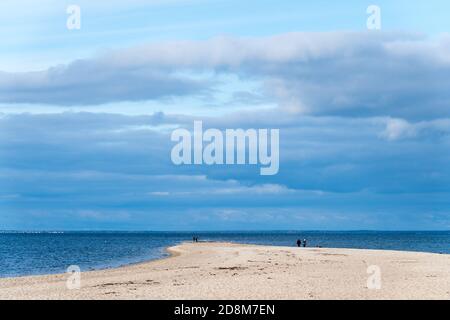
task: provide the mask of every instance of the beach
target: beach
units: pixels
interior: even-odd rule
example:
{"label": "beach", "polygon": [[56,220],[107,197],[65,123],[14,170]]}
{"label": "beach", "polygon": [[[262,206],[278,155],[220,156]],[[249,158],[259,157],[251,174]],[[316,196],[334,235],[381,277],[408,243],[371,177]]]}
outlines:
{"label": "beach", "polygon": [[111,269],[83,272],[80,276],[80,289],[68,289],[66,283],[70,274],[48,275],[0,279],[0,299],[216,299],[430,299],[450,299],[450,254],[441,254],[394,251],[347,249],[281,247],[209,242],[201,243],[184,243],[167,249],[172,254],[168,258]]}

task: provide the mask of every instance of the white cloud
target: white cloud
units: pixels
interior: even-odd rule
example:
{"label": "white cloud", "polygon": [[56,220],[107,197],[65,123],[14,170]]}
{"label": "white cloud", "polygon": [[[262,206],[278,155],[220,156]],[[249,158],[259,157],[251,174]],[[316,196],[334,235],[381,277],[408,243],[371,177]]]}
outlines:
{"label": "white cloud", "polygon": [[[433,39],[413,34],[395,33],[332,32],[328,33],[292,33],[269,37],[251,38],[220,37],[202,41],[181,41],[157,43],[115,51],[90,59],[76,61],[70,64],[32,73],[0,73],[0,102],[12,104],[23,103],[62,105],[92,105],[125,101],[158,100],[173,96],[207,96],[212,100],[218,73],[232,74],[261,84],[265,98],[269,101],[276,100],[282,111],[301,114],[358,117],[386,116],[408,120],[429,120],[450,116],[448,105],[450,100],[450,48],[448,35]],[[194,75],[207,71],[209,78],[200,80]]]}
{"label": "white cloud", "polygon": [[385,129],[380,133],[380,137],[384,138],[390,141],[433,135],[446,135],[450,133],[450,119],[446,118],[428,121],[421,121],[413,123],[407,121],[403,119],[392,118],[382,119],[382,122],[385,123]]}
{"label": "white cloud", "polygon": [[380,135],[388,140],[395,140],[410,137],[414,137],[417,133],[415,127],[406,121],[402,119],[388,119],[386,125],[386,129]]}

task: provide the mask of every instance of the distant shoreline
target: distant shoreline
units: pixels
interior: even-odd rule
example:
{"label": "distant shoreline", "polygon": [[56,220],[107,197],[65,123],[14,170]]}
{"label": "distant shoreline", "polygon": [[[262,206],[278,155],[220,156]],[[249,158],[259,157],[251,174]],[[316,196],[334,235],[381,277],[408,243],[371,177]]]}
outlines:
{"label": "distant shoreline", "polygon": [[[167,248],[169,256],[164,258],[116,268],[85,272],[81,273],[81,288],[77,290],[68,290],[66,286],[68,274],[23,277],[0,279],[0,299],[446,299],[450,298],[450,254],[439,254],[381,250],[300,248],[212,242],[186,243]],[[380,267],[383,287],[379,290],[367,289],[368,269],[372,264]]]}

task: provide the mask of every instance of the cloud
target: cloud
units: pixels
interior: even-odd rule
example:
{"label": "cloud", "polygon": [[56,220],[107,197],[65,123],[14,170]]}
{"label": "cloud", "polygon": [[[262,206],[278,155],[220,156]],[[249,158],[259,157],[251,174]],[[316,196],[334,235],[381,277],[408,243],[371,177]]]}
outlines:
{"label": "cloud", "polygon": [[[299,192],[305,192],[302,190],[294,190],[290,189],[285,186],[276,184],[245,185],[243,185],[238,181],[234,180],[218,181],[213,181],[208,179],[204,176],[189,176],[189,188],[183,186],[181,191],[176,187],[170,187],[170,191],[162,191],[150,192],[149,195],[154,196],[229,196],[238,197],[242,195],[267,195],[271,196]],[[201,185],[197,184],[199,177],[204,179]]]}
{"label": "cloud", "polygon": [[396,140],[401,138],[412,137],[416,135],[417,133],[413,125],[402,119],[388,119],[387,121],[386,128],[381,134],[381,136],[386,138],[388,140]]}
{"label": "cloud", "polygon": [[380,137],[384,138],[387,140],[392,141],[404,139],[415,138],[415,137],[424,138],[436,137],[448,135],[450,131],[450,119],[440,119],[429,121],[421,121],[413,123],[407,121],[403,119],[391,118],[387,118],[385,119],[381,119],[380,118],[381,122],[385,122],[386,126],[384,130],[380,133]]}
{"label": "cloud", "polygon": [[[424,225],[436,226],[437,221],[444,221],[449,207],[448,200],[450,172],[448,168],[450,138],[448,38],[428,39],[416,35],[348,33],[299,33],[262,38],[239,38],[225,37],[202,41],[160,43],[118,51],[38,72],[0,74],[0,102],[63,105],[91,105],[124,101],[158,100],[170,97],[212,94],[218,75],[233,73],[242,81],[259,82],[262,88],[256,93],[244,87],[235,88],[234,99],[257,105],[266,99],[278,101],[277,110],[251,110],[214,117],[202,117],[205,128],[280,128],[280,173],[272,177],[260,177],[256,167],[223,166],[177,167],[170,162],[170,130],[179,126],[191,128],[194,116],[159,113],[137,116],[104,113],[0,114],[0,207],[5,214],[0,219],[4,226],[30,226],[33,214],[47,214],[46,226],[91,226],[176,228],[206,227],[222,222],[224,228],[243,228],[246,222],[253,226],[290,226],[293,220],[296,226],[374,227],[390,221],[399,228]],[[408,215],[414,216],[415,221],[408,221]]]}
{"label": "cloud", "polygon": [[177,76],[155,69],[145,67],[137,68],[125,67],[121,68],[104,62],[81,60],[66,66],[53,67],[45,71],[18,73],[0,73],[0,101],[4,103],[22,103],[59,105],[63,106],[104,104],[112,102],[125,101],[141,101],[201,93],[203,88],[198,81]]}
{"label": "cloud", "polygon": [[[191,130],[192,118],[188,116],[174,116],[158,113],[148,116],[133,116],[91,113],[31,114],[8,115],[0,118],[0,167],[3,171],[25,172],[21,177],[3,177],[3,183],[13,185],[21,180],[33,187],[33,181],[43,180],[52,173],[67,174],[71,172],[79,173],[74,178],[78,186],[87,183],[89,192],[103,186],[111,178],[111,188],[125,189],[128,181],[128,189],[137,191],[144,187],[146,192],[168,192],[172,195],[187,192],[195,193],[210,192],[218,195],[275,194],[292,195],[290,190],[321,190],[325,192],[357,192],[363,190],[382,192],[430,192],[434,190],[449,190],[445,182],[449,175],[447,168],[449,139],[448,120],[425,121],[414,123],[403,120],[387,118],[363,119],[282,115],[275,112],[261,112],[250,117],[240,114],[204,119],[204,128],[280,128],[280,173],[270,178],[259,177],[257,166],[174,166],[169,158],[172,145],[168,128],[183,127]],[[147,178],[154,175],[161,176],[178,176],[177,180],[163,189],[160,183],[152,181]],[[227,185],[216,185],[212,188],[211,181],[228,181]],[[176,187],[195,184],[196,189]],[[156,187],[151,190],[145,185],[154,183]],[[9,194],[16,193],[12,187],[7,189]],[[65,189],[62,181],[58,188]],[[44,172],[36,176],[31,172]]]}
{"label": "cloud", "polygon": [[[330,227],[346,228],[379,226],[384,221],[392,221],[398,228],[414,224],[401,218],[409,214],[418,217],[425,211],[434,213],[430,217],[442,217],[448,209],[450,171],[448,166],[450,138],[448,120],[409,122],[388,118],[358,118],[295,116],[266,111],[248,116],[240,114],[204,119],[204,127],[228,128],[269,127],[276,125],[281,131],[280,160],[280,173],[272,177],[261,177],[257,169],[250,166],[174,166],[170,160],[171,140],[169,127],[192,127],[192,117],[159,113],[147,116],[90,113],[30,114],[9,114],[0,117],[0,207],[0,224],[6,228],[86,228],[135,228],[162,229],[205,228],[219,225],[225,229],[272,226]],[[398,128],[414,128],[415,135],[408,137]],[[389,128],[392,139],[379,135]],[[42,219],[36,219],[34,214],[46,214]],[[435,226],[430,218],[426,225]]]}
{"label": "cloud", "polygon": [[[428,38],[416,34],[355,32],[331,32],[327,33],[291,33],[268,37],[251,38],[219,37],[201,41],[182,41],[164,42],[108,52],[91,59],[77,61],[65,66],[54,67],[44,71],[24,73],[0,73],[0,103],[28,103],[60,105],[93,105],[112,102],[156,100],[172,96],[187,96],[213,93],[216,85],[217,75],[221,73],[230,73],[261,84],[263,96],[258,92],[258,104],[263,99],[276,100],[281,110],[289,113],[326,116],[361,117],[386,116],[408,120],[431,120],[450,116],[448,105],[450,98],[450,38],[447,34],[437,38]],[[255,97],[255,93],[237,88],[235,97]],[[198,75],[209,71],[207,78],[200,81]]]}

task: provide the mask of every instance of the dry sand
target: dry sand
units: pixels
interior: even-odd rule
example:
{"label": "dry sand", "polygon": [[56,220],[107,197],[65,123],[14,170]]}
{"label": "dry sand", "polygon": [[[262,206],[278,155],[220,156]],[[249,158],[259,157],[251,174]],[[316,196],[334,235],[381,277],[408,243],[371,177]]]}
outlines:
{"label": "dry sand", "polygon": [[[373,250],[299,248],[259,246],[223,243],[187,243],[168,249],[173,254],[170,258],[113,269],[81,273],[81,289],[69,291],[66,287],[67,274],[5,279],[0,279],[0,299],[450,299],[450,255]],[[367,281],[370,276],[367,272],[370,265],[377,265],[381,271],[381,289],[368,289]]]}

